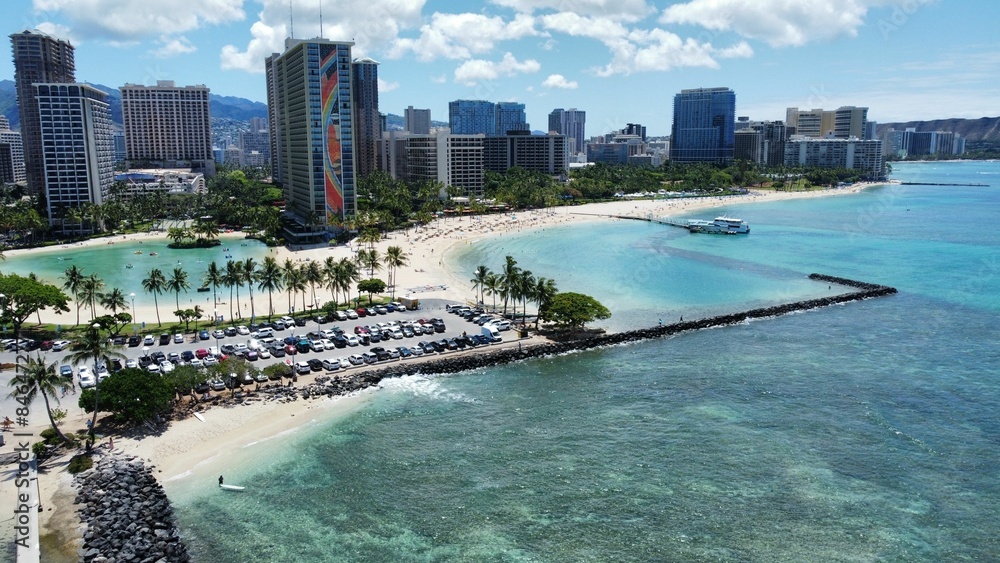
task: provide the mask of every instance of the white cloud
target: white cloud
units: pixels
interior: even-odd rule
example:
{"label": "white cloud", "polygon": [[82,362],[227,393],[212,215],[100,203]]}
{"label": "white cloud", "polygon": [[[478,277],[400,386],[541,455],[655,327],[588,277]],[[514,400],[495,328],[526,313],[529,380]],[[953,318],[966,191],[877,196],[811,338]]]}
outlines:
{"label": "white cloud", "polygon": [[570,81],[560,74],[551,74],[543,81],[542,86],[547,88],[574,89],[578,88],[578,83],[575,81]]}
{"label": "white cloud", "polygon": [[418,38],[397,38],[388,54],[389,58],[399,58],[411,51],[420,61],[431,61],[439,58],[456,59],[466,59],[476,54],[489,52],[500,41],[521,39],[522,37],[540,35],[535,28],[535,18],[525,14],[519,14],[509,21],[505,21],[502,17],[471,13],[448,14],[436,12],[432,17],[430,23],[423,25]]}
{"label": "white cloud", "polygon": [[203,26],[227,23],[244,19],[243,0],[200,0],[196,2],[186,2],[179,6],[177,0],[34,0],[33,7],[38,12],[59,12],[70,21],[73,34],[80,39],[100,38],[116,41],[132,41],[152,36],[171,35],[187,32]]}
{"label": "white cloud", "polygon": [[153,51],[153,55],[158,58],[169,58],[174,56],[193,53],[197,51],[197,47],[192,44],[186,37],[182,36],[176,38],[162,37],[160,41],[161,46]]}
{"label": "white cloud", "polygon": [[466,61],[455,70],[454,76],[455,82],[462,83],[468,86],[473,86],[482,81],[493,80],[501,76],[511,76],[521,73],[531,73],[538,72],[541,67],[540,63],[531,59],[523,61],[519,61],[508,51],[500,62],[475,59]]}
{"label": "white cloud", "polygon": [[733,46],[717,50],[717,56],[721,58],[749,58],[753,56],[754,52],[751,46],[745,41],[741,41],[741,42]]}
{"label": "white cloud", "polygon": [[442,84],[447,83],[448,80],[447,75],[438,75],[440,76],[435,76],[431,78],[432,82],[439,84]]}
{"label": "white cloud", "polygon": [[[842,35],[856,36],[870,8],[895,4],[892,0],[757,0],[750,2],[743,0],[691,0],[684,3],[673,4],[664,10],[660,19],[661,23],[696,25],[712,31],[733,31],[745,37],[764,41],[775,47],[800,46],[809,42],[830,40]],[[921,5],[934,0],[907,0],[904,4]]]}
{"label": "white cloud", "polygon": [[75,46],[79,46],[82,42],[72,31],[69,27],[51,22],[41,22],[34,27],[37,29],[51,36],[68,41]]}
{"label": "white cloud", "polygon": [[562,12],[554,14],[549,14],[538,18],[545,29],[571,35],[596,39],[607,44],[627,34],[628,30],[624,25],[612,19],[604,17],[588,17],[570,12]]}
{"label": "white cloud", "polygon": [[[425,0],[342,0],[334,7],[327,0],[322,35],[326,39],[355,41],[352,53],[356,56],[363,56],[385,48],[397,38],[401,30],[419,26],[421,19],[421,13]],[[289,28],[289,6],[287,0],[260,0],[263,5],[256,22],[250,28],[251,38],[244,48],[226,44],[221,53],[221,65],[223,69],[239,69],[257,73],[264,72],[264,59],[274,53],[284,51],[284,39],[291,35]],[[319,15],[320,3],[313,0],[294,0],[294,37],[299,38],[320,37]]]}
{"label": "white cloud", "polygon": [[399,88],[400,84],[397,82],[392,82],[386,81],[381,78],[378,78],[378,89],[380,93],[390,92]]}
{"label": "white cloud", "polygon": [[511,8],[519,12],[531,14],[536,11],[547,10],[552,10],[560,12],[571,12],[584,16],[601,16],[611,19],[628,22],[637,22],[655,11],[645,0],[491,0],[494,4]]}

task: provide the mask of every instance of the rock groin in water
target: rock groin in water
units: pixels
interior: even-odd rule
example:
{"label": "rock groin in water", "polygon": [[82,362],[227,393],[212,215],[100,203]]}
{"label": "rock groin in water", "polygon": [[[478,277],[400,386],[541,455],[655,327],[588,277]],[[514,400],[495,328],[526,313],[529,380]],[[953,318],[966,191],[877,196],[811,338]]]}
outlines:
{"label": "rock groin in water", "polygon": [[75,503],[86,529],[84,533],[81,560],[88,562],[123,561],[148,562],[165,561],[185,563],[191,560],[186,546],[181,539],[173,517],[173,510],[162,487],[142,461],[136,457],[111,454],[101,458],[93,468],[77,475],[74,480],[78,493]]}

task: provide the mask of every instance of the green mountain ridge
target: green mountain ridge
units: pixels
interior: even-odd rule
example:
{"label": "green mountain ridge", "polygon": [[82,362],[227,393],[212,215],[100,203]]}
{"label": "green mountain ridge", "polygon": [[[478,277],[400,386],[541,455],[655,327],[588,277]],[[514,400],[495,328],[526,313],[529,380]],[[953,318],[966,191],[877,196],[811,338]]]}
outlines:
{"label": "green mountain ridge", "polygon": [[878,135],[888,129],[903,130],[914,127],[917,131],[938,131],[958,133],[968,142],[1000,142],[1000,117],[984,117],[977,119],[962,119],[958,118],[923,121],[913,121],[902,123],[878,123]]}

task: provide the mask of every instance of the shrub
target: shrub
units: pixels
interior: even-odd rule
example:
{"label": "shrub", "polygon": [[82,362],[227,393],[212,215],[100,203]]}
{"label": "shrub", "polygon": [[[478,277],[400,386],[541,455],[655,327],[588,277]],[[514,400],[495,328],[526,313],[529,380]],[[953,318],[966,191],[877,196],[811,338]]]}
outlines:
{"label": "shrub", "polygon": [[71,459],[67,467],[70,474],[76,474],[90,469],[93,465],[92,459],[89,455],[83,454],[78,454]]}
{"label": "shrub", "polygon": [[40,436],[44,441],[45,444],[54,444],[58,443],[59,439],[58,433],[52,427],[48,427],[40,432]]}
{"label": "shrub", "polygon": [[36,458],[40,459],[46,457],[48,452],[48,444],[45,442],[37,442],[32,445],[32,451]]}

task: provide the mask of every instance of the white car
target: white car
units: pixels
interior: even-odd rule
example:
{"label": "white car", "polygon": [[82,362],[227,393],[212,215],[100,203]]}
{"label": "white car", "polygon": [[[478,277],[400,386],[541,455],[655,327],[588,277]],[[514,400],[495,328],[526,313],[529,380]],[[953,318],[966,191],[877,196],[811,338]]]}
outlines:
{"label": "white car", "polygon": [[81,366],[78,371],[78,375],[81,389],[86,388],[94,387],[96,384],[96,379],[88,366]]}
{"label": "white car", "polygon": [[205,357],[202,361],[204,366],[211,366],[216,365],[220,362],[219,361],[215,356],[209,356]]}
{"label": "white car", "polygon": [[340,361],[337,359],[330,358],[332,359],[326,359],[322,360],[322,364],[325,370],[329,371],[338,370],[340,369],[341,365]]}
{"label": "white car", "polygon": [[241,325],[237,327],[237,334],[239,335],[243,335],[245,336],[250,334],[250,333],[249,329],[245,326]]}
{"label": "white car", "polygon": [[150,346],[154,345],[155,341],[152,335],[146,335],[143,340],[143,344],[147,346]]}
{"label": "white car", "polygon": [[138,361],[135,359],[127,359],[125,365],[126,368],[138,368]]}
{"label": "white car", "polygon": [[346,335],[347,340],[349,346],[354,347],[358,346],[360,343],[359,339],[354,335]]}
{"label": "white car", "polygon": [[360,317],[359,316],[355,310],[347,310],[346,313],[348,319],[352,320],[356,320]]}
{"label": "white car", "polygon": [[70,341],[66,340],[58,340],[52,343],[52,351],[62,351],[66,349],[71,343]]}
{"label": "white car", "polygon": [[225,337],[225,332],[221,329],[216,329],[212,332],[212,336],[217,339],[220,339]]}
{"label": "white car", "polygon": [[351,363],[347,357],[339,357],[341,358],[337,358],[337,360],[340,364],[341,369],[346,369],[352,367],[353,364]]}
{"label": "white car", "polygon": [[173,337],[173,342],[179,344],[184,342],[184,338],[183,334],[179,333],[175,333]]}
{"label": "white car", "polygon": [[351,364],[355,366],[362,365],[365,363],[364,359],[361,355],[357,354],[352,355],[347,358]]}
{"label": "white car", "polygon": [[214,346],[212,346],[208,348],[209,355],[212,357],[216,357],[220,356],[220,352],[218,347]]}
{"label": "white car", "polygon": [[159,365],[161,373],[171,373],[174,369],[174,364],[168,360],[163,360]]}
{"label": "white car", "polygon": [[204,366],[204,363],[202,359],[194,358],[189,363],[189,365],[196,368],[200,368]]}
{"label": "white car", "polygon": [[271,358],[271,354],[268,348],[266,347],[262,347],[258,352],[258,357],[261,359],[267,359]]}
{"label": "white car", "polygon": [[146,368],[148,372],[155,373],[160,373],[160,365],[156,363],[150,363]]}

